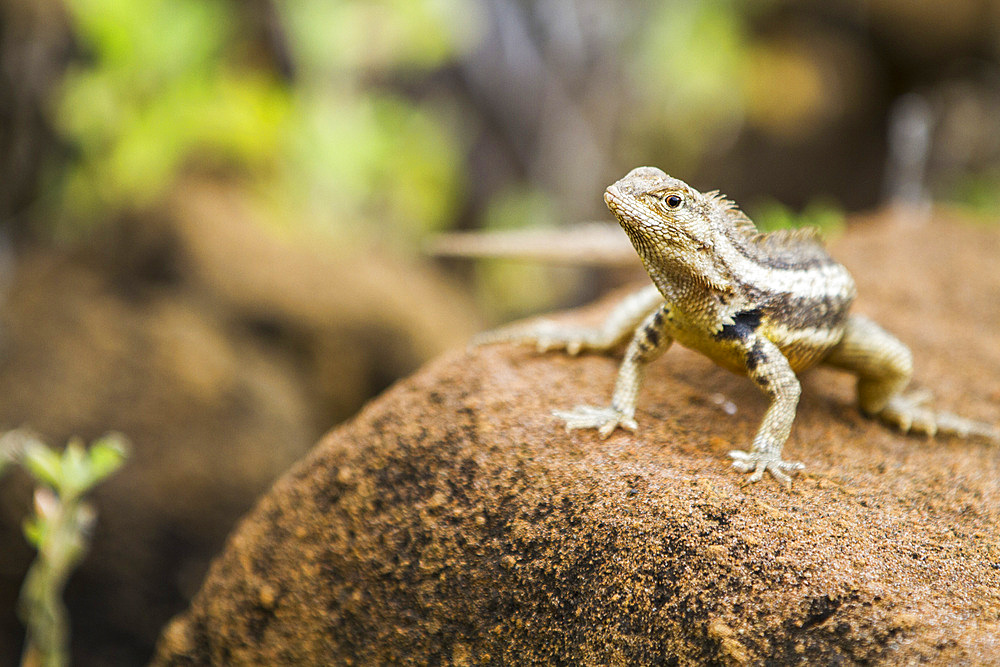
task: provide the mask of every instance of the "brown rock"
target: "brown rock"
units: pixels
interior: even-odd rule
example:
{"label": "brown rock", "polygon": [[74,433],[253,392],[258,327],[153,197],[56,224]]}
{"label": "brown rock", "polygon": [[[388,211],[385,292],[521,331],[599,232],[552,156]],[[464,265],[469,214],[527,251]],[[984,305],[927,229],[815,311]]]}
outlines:
{"label": "brown rock", "polygon": [[[988,445],[950,440],[928,442],[894,433],[860,416],[853,405],[851,377],[820,369],[806,376],[802,404],[786,454],[808,464],[789,493],[771,481],[747,487],[729,465],[726,450],[747,446],[766,404],[745,379],[724,372],[694,353],[676,348],[652,368],[639,405],[640,432],[601,439],[591,432],[565,433],[549,411],[608,398],[618,361],[600,356],[568,357],[505,346],[449,353],[377,399],[349,424],[336,430],[268,493],[232,536],[189,611],[175,620],[161,637],[156,664],[455,664],[840,663],[997,663],[1000,638],[1000,452]],[[882,222],[855,230],[833,249],[858,276],[863,297],[857,306],[911,343],[918,361],[917,385],[935,389],[939,406],[996,422],[1000,395],[1000,228],[937,221],[930,227],[906,230]],[[736,415],[727,414],[718,395],[737,404]]]}

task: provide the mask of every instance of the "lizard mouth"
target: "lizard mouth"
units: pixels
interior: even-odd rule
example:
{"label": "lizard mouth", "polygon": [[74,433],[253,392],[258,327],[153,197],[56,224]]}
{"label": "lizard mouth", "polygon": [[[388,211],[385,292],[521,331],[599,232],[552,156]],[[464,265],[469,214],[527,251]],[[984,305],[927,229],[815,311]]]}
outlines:
{"label": "lizard mouth", "polygon": [[611,184],[606,190],[604,194],[604,199],[606,203],[610,206],[614,200],[620,198],[620,192],[617,187],[617,184]]}

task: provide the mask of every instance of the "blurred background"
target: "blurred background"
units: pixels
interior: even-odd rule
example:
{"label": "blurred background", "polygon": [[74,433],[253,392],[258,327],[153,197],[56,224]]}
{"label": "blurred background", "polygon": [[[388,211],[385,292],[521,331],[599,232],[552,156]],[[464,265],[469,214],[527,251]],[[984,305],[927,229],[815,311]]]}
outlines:
{"label": "blurred background", "polygon": [[[396,379],[485,326],[552,307],[581,303],[622,277],[605,272],[511,262],[435,261],[422,251],[440,232],[541,227],[608,219],[602,189],[637,165],[656,165],[704,190],[720,188],[763,224],[838,223],[844,215],[902,201],[916,220],[932,200],[962,207],[973,218],[1000,216],[1000,0],[762,0],[652,1],[544,0],[0,0],[0,429],[28,425],[54,444],[118,429],[134,443],[127,466],[95,493],[99,517],[91,552],[67,589],[77,664],[139,664],[149,657],[160,626],[185,607],[235,521],[318,437]],[[32,554],[20,531],[31,501],[28,478],[11,473],[0,480],[0,665],[17,662],[23,631],[14,613],[16,595]]]}

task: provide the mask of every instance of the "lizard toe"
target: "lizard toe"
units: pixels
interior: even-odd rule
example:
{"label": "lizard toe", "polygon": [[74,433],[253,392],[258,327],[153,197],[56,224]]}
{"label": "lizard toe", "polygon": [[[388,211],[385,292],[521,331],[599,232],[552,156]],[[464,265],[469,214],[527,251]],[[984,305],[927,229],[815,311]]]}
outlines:
{"label": "lizard toe", "polygon": [[634,418],[622,412],[611,406],[601,407],[583,405],[568,411],[554,411],[553,414],[564,421],[567,430],[592,428],[597,429],[601,437],[606,438],[618,427],[628,430],[633,431],[638,427]]}
{"label": "lizard toe", "polygon": [[761,480],[765,472],[770,473],[776,480],[787,488],[791,487],[792,479],[786,472],[798,471],[805,467],[803,463],[782,460],[779,455],[771,452],[734,450],[729,452],[730,457],[734,459],[732,466],[741,472],[751,473],[747,483],[754,483]]}

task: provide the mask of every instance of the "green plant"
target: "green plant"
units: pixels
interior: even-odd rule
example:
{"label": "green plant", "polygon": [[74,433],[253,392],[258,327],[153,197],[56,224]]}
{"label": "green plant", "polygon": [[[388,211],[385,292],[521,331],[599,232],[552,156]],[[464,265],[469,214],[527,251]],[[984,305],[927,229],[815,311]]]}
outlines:
{"label": "green plant", "polygon": [[261,55],[261,44],[254,41],[254,11],[227,0],[62,0],[82,55],[70,64],[52,102],[56,128],[73,151],[66,164],[54,172],[53,192],[58,234],[72,237],[125,211],[141,211],[161,203],[189,170],[231,176],[247,186],[270,219],[293,226],[309,223],[342,238],[400,238],[405,242],[445,225],[452,215],[460,188],[459,142],[449,105],[434,98],[414,99],[392,83],[412,81],[453,59],[466,28],[455,25],[466,13],[458,0],[300,0],[275,3],[275,29],[285,42],[293,75],[283,75]]}
{"label": "green plant", "polygon": [[114,472],[123,464],[126,454],[125,440],[119,435],[108,435],[99,439],[86,448],[81,440],[72,438],[61,454],[23,431],[11,431],[0,438],[0,472],[13,463],[20,463],[38,485],[34,495],[34,514],[24,522],[25,536],[38,553],[25,578],[19,598],[19,614],[28,631],[21,665],[57,667],[68,663],[69,621],[61,595],[70,574],[86,553],[91,532],[96,520],[96,510],[82,499],[91,489]]}
{"label": "green plant", "polygon": [[994,222],[1000,217],[1000,168],[993,168],[969,173],[964,173],[947,186],[941,189],[941,199],[956,205],[971,216]]}
{"label": "green plant", "polygon": [[836,203],[819,198],[809,201],[803,209],[797,212],[779,201],[772,199],[761,200],[748,207],[748,213],[761,231],[772,231],[785,228],[814,227],[825,235],[835,235],[844,228],[845,214]]}
{"label": "green plant", "polygon": [[219,0],[137,0],[131,3],[114,0],[65,0],[67,12],[85,58],[70,65],[55,100],[56,124],[64,137],[76,147],[76,155],[63,178],[63,205],[72,223],[90,222],[108,212],[147,205],[163,195],[186,162],[196,159],[213,166],[263,166],[278,143],[278,129],[288,107],[285,93],[269,76],[238,66],[225,58],[235,33],[231,7]]}

